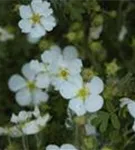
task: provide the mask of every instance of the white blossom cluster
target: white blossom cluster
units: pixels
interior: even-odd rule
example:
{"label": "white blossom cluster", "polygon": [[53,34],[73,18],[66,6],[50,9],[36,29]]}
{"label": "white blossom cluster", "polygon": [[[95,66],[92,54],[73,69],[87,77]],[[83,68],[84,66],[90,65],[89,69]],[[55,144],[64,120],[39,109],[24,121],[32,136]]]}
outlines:
{"label": "white blossom cluster", "polygon": [[[12,137],[20,137],[26,135],[31,135],[36,134],[42,130],[46,125],[51,118],[49,114],[40,115],[39,105],[46,103],[49,99],[48,91],[53,88],[56,92],[59,92],[62,97],[68,101],[68,106],[67,111],[72,111],[73,114],[80,117],[88,113],[92,113],[96,112],[102,108],[104,103],[103,96],[102,98],[101,94],[104,89],[104,84],[102,80],[98,76],[93,76],[90,81],[86,82],[83,81],[83,77],[81,76],[83,65],[82,61],[79,57],[77,49],[73,45],[69,45],[62,49],[58,46],[51,46],[50,49],[44,51],[41,55],[40,60],[33,60],[23,65],[21,71],[21,75],[17,73],[11,76],[8,82],[9,89],[15,93],[15,99],[18,104],[22,107],[26,106],[31,108],[35,107],[33,111],[20,111],[18,115],[13,113],[10,120],[13,126],[9,127],[0,128],[0,135],[6,135]],[[40,38],[44,36],[47,32],[52,31],[56,24],[56,20],[53,15],[53,11],[51,7],[49,2],[41,0],[32,0],[29,5],[21,5],[19,8],[21,19],[18,24],[22,32],[27,34],[28,40],[33,43],[38,42]],[[69,144],[64,144],[60,147],[54,144],[50,144],[44,149],[49,150],[77,150],[73,145]],[[102,31],[103,26],[99,26],[101,27],[95,29],[91,29],[91,39],[98,39]],[[86,124],[85,128],[86,128],[88,135],[93,134],[97,134],[94,126]]]}
{"label": "white blossom cluster", "polygon": [[32,105],[36,106],[40,104],[42,102],[47,102],[49,95],[45,92],[49,90],[49,86],[53,86],[55,90],[60,92],[59,93],[63,96],[62,97],[69,100],[69,103],[68,108],[72,110],[77,116],[81,116],[88,112],[92,113],[97,111],[102,108],[104,102],[102,96],[99,94],[103,91],[104,87],[103,81],[99,78],[100,77],[95,76],[87,83],[84,82],[82,77],[81,76],[82,62],[78,55],[76,48],[73,46],[66,46],[63,50],[63,51],[57,46],[52,46],[49,50],[44,52],[41,56],[41,61],[35,60],[33,60],[29,63],[25,64],[22,68],[22,74],[23,74],[25,78],[24,78],[17,74],[13,75],[9,80],[8,84],[10,89],[14,92],[16,92],[16,96],[15,96],[17,103],[21,106],[27,106]]}
{"label": "white blossom cluster", "polygon": [[19,137],[23,136],[24,135],[30,135],[35,134],[39,132],[45,127],[47,122],[50,120],[50,115],[48,114],[43,115],[45,116],[41,116],[40,112],[38,108],[39,107],[35,107],[34,111],[20,111],[18,115],[18,116],[14,114],[12,114],[10,121],[10,122],[15,125],[13,125],[10,127],[3,127],[5,128],[0,127],[0,135],[5,135],[16,138]]}
{"label": "white blossom cluster", "polygon": [[[102,108],[104,103],[103,97],[100,95],[104,88],[103,82],[98,76],[94,76],[89,82],[85,83],[81,75],[82,67],[83,67],[82,60],[78,56],[77,50],[74,46],[68,45],[63,50],[57,46],[52,46],[49,50],[45,50],[41,56],[41,60],[32,60],[24,65],[21,70],[23,77],[18,74],[12,75],[9,80],[8,84],[11,91],[15,92],[15,98],[17,103],[21,106],[34,106],[36,109],[32,112],[26,112],[24,111],[20,112],[18,116],[14,114],[12,115],[11,120],[12,123],[15,123],[15,126],[10,129],[12,131],[7,130],[2,128],[2,134],[8,134],[10,133],[13,137],[12,130],[16,130],[17,136],[22,136],[22,134],[30,135],[31,134],[35,134],[39,132],[46,124],[49,119],[50,118],[48,114],[44,116],[40,116],[40,112],[37,108],[41,103],[45,103],[49,100],[49,96],[47,93],[51,88],[49,87],[54,87],[54,90],[60,93],[62,97],[69,100],[68,107],[72,112],[78,116],[84,116],[87,112],[92,113],[96,112]],[[73,150],[77,149],[70,145],[64,145],[59,148],[59,147],[53,145],[49,145],[46,150],[53,150],[53,148],[63,150],[71,150],[71,146]],[[94,126],[86,125],[86,132],[89,134],[95,134],[96,136],[96,131]],[[36,116],[34,120],[30,120],[32,115]],[[24,126],[20,126],[21,123]]]}

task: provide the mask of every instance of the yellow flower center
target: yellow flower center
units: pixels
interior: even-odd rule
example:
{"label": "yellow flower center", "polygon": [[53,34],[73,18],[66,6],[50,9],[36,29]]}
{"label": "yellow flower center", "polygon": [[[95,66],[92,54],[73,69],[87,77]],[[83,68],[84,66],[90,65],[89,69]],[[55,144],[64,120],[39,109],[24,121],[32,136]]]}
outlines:
{"label": "yellow flower center", "polygon": [[33,90],[35,88],[35,84],[34,83],[29,81],[27,84],[27,87],[31,90]]}
{"label": "yellow flower center", "polygon": [[39,23],[40,23],[40,18],[41,18],[40,14],[33,14],[33,17],[32,15],[31,19],[34,24]]}
{"label": "yellow flower center", "polygon": [[78,91],[78,92],[77,96],[81,98],[83,100],[85,100],[88,96],[90,92],[88,88],[84,87],[82,88]]}
{"label": "yellow flower center", "polygon": [[66,80],[68,77],[69,73],[67,69],[62,69],[59,74],[59,75],[61,78]]}

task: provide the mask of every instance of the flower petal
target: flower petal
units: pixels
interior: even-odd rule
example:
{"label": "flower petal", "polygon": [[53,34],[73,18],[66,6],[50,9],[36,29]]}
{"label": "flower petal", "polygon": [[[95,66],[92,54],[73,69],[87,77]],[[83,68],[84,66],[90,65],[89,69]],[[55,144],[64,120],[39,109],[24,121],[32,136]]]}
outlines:
{"label": "flower petal", "polygon": [[95,112],[102,108],[104,102],[102,97],[99,95],[90,95],[89,97],[85,102],[85,107],[88,112]]}
{"label": "flower petal", "polygon": [[63,144],[60,149],[61,150],[77,150],[73,145],[69,144]]}
{"label": "flower petal", "polygon": [[25,124],[22,128],[23,133],[27,135],[30,135],[38,133],[40,131],[40,127],[37,125],[36,120],[32,120],[34,121],[31,121]]}
{"label": "flower petal", "polygon": [[37,60],[31,60],[30,63],[30,68],[38,73],[44,71],[45,69],[44,65],[42,64],[44,63],[41,63]]}
{"label": "flower petal", "polygon": [[135,120],[132,127],[132,128],[135,132]]}
{"label": "flower petal", "polygon": [[14,92],[15,92],[25,87],[26,86],[26,82],[24,78],[17,74],[13,75],[12,75],[9,80],[8,83],[9,89]]}
{"label": "flower petal", "polygon": [[68,63],[68,68],[70,71],[71,75],[75,75],[81,72],[82,66],[83,66],[82,63],[81,59],[72,59],[74,60],[70,60]]}
{"label": "flower petal", "polygon": [[14,127],[10,127],[8,133],[10,137],[17,138],[22,136],[23,135],[21,131],[18,127],[19,126],[12,126]]}
{"label": "flower petal", "polygon": [[69,103],[68,107],[78,115],[76,116],[81,116],[85,114],[86,112],[84,105],[84,102],[82,100],[78,99],[73,99],[69,101]]}
{"label": "flower petal", "polygon": [[133,101],[131,102],[127,105],[127,107],[131,116],[135,118],[135,102]]}
{"label": "flower petal", "polygon": [[26,78],[27,79],[31,81],[33,81],[36,75],[36,71],[31,69],[30,64],[28,63],[26,64],[24,64],[22,68],[22,73]]}
{"label": "flower petal", "polygon": [[22,30],[23,33],[29,33],[31,31],[32,27],[32,26],[31,22],[27,19],[23,19],[19,21],[18,25]]}
{"label": "flower petal", "polygon": [[50,31],[56,26],[56,21],[54,17],[52,16],[50,16],[46,18],[44,17],[42,17],[41,20],[40,20],[42,25],[44,26],[45,30]]}
{"label": "flower petal", "polygon": [[27,19],[31,17],[32,17],[32,11],[30,7],[30,6],[21,5],[19,9],[20,13],[20,15],[23,19]]}
{"label": "flower petal", "polygon": [[64,60],[70,60],[74,59],[78,57],[78,53],[76,48],[74,46],[68,45],[70,46],[66,46],[63,51]]}
{"label": "flower petal", "polygon": [[35,24],[34,27],[33,26],[30,32],[30,36],[33,38],[39,38],[45,35],[46,33],[44,28],[42,28],[44,27],[39,24]]}
{"label": "flower petal", "polygon": [[89,84],[88,82],[88,86],[90,89],[91,94],[99,94],[103,91],[104,87],[103,81],[98,77],[96,76],[95,77],[94,76],[90,82]]}
{"label": "flower petal", "polygon": [[45,51],[41,56],[41,60],[45,63],[49,63],[49,64],[53,62],[55,62],[56,64],[56,62],[59,58],[61,54],[61,50],[59,46],[52,46],[49,51]]}
{"label": "flower petal", "polygon": [[52,145],[48,145],[46,148],[46,150],[60,150],[60,149],[57,145],[51,144]]}
{"label": "flower petal", "polygon": [[31,5],[34,12],[35,13],[39,13],[37,14],[43,15],[47,17],[48,15],[52,14],[52,9],[48,8],[50,7],[50,3],[46,2],[42,2],[41,0],[34,0],[36,1],[32,1]]}
{"label": "flower petal", "polygon": [[31,104],[32,100],[31,94],[28,88],[23,88],[25,89],[21,89],[21,90],[17,92],[15,97],[17,102],[20,106],[27,106]]}
{"label": "flower petal", "polygon": [[121,108],[125,106],[125,105],[129,105],[128,104],[133,102],[130,98],[126,98],[125,96],[125,98],[121,98],[120,101],[121,102],[120,105]]}
{"label": "flower petal", "polygon": [[69,99],[70,99],[76,96],[77,91],[79,90],[77,86],[72,83],[66,81],[62,83],[59,89],[60,91],[60,93],[64,98]]}
{"label": "flower petal", "polygon": [[48,94],[47,93],[42,91],[43,90],[38,89],[34,89],[36,90],[33,90],[32,94],[33,92],[32,96],[33,94],[33,103],[34,105],[38,105],[42,102],[47,102],[48,98]]}
{"label": "flower petal", "polygon": [[51,80],[51,76],[50,78],[49,75],[46,73],[41,73],[37,75],[36,80],[36,86],[39,88],[48,88],[50,84]]}

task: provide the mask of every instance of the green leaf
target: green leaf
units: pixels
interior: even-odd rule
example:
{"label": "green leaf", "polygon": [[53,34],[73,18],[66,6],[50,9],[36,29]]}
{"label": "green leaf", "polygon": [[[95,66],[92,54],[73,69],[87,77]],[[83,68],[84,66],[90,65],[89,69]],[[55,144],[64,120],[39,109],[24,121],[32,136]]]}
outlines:
{"label": "green leaf", "polygon": [[114,114],[111,114],[111,120],[112,124],[115,129],[120,129],[120,122],[116,114],[112,113]]}
{"label": "green leaf", "polygon": [[115,111],[115,109],[112,103],[108,100],[107,102],[106,100],[106,109],[109,110],[107,111],[111,113]]}

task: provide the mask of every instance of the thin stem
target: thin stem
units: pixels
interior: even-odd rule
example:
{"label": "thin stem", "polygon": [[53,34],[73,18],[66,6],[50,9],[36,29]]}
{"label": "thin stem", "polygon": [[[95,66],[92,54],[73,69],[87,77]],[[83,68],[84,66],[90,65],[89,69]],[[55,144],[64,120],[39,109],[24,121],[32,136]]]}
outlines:
{"label": "thin stem", "polygon": [[7,139],[10,146],[12,142],[11,143],[11,139],[10,136],[7,136]]}
{"label": "thin stem", "polygon": [[77,123],[75,126],[75,132],[74,139],[74,143],[78,148],[79,146],[79,140],[78,142],[79,138],[78,140],[79,135],[78,131],[79,133],[79,131]]}
{"label": "thin stem", "polygon": [[39,136],[40,135],[35,134],[37,135],[35,135],[36,141],[37,150],[40,150],[41,144],[41,140]]}
{"label": "thin stem", "polygon": [[28,150],[27,147],[25,139],[25,135],[23,135],[22,138],[22,142],[23,148],[24,150]]}
{"label": "thin stem", "polygon": [[135,138],[135,134],[131,136],[124,145],[123,150],[130,144],[131,144],[134,138]]}

